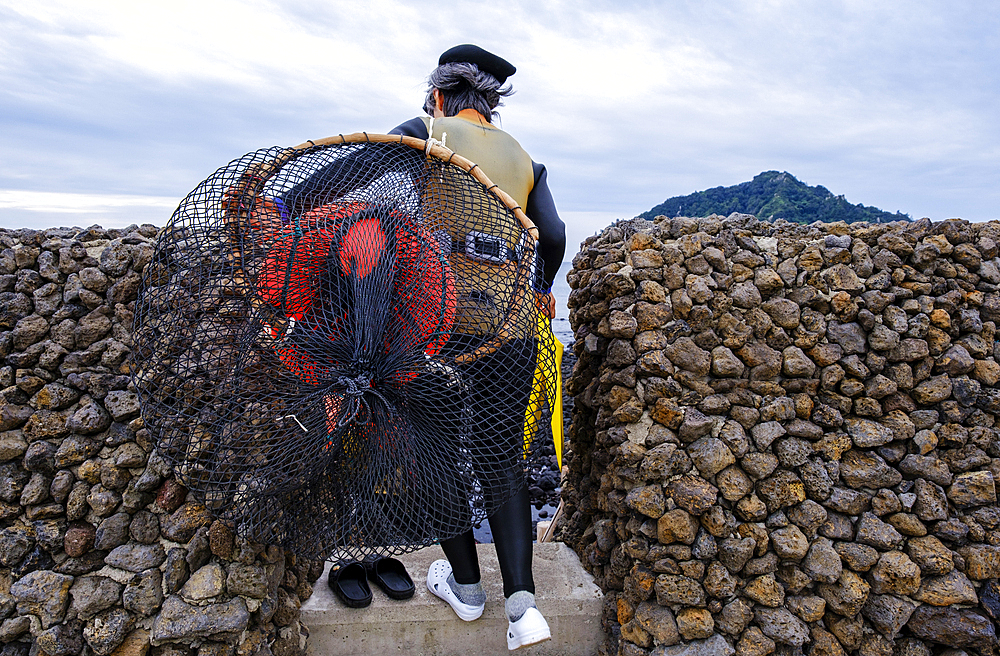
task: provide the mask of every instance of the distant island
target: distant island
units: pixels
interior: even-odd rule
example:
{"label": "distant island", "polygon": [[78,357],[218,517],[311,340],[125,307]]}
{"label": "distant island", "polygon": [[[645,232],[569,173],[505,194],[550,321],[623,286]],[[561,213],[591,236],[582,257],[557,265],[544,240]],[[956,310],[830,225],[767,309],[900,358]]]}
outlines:
{"label": "distant island", "polygon": [[848,223],[860,222],[883,223],[902,220],[909,222],[912,218],[899,212],[892,213],[873,207],[849,203],[842,195],[836,196],[823,186],[808,186],[787,172],[768,171],[755,176],[752,181],[728,187],[718,187],[684,196],[670,198],[638,217],[651,219],[661,215],[672,217],[676,216],[701,217],[715,214],[726,216],[734,212],[753,215],[762,220],[784,219],[791,222],[806,224],[817,221],[826,222],[844,221]]}

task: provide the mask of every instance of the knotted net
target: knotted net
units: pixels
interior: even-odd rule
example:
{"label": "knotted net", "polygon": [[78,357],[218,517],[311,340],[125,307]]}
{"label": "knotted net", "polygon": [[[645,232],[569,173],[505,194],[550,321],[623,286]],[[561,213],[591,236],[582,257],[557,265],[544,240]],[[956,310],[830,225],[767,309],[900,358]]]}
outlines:
{"label": "knotted net", "polygon": [[216,171],[184,199],[159,237],[144,276],[137,311],[133,374],[145,424],[180,481],[215,514],[256,542],[284,545],[306,558],[352,558],[403,553],[461,533],[488,516],[524,484],[524,456],[534,438],[548,431],[555,391],[555,363],[549,321],[540,313],[534,227],[473,165],[440,146],[407,137],[352,135],[287,149],[273,148],[253,152]]}

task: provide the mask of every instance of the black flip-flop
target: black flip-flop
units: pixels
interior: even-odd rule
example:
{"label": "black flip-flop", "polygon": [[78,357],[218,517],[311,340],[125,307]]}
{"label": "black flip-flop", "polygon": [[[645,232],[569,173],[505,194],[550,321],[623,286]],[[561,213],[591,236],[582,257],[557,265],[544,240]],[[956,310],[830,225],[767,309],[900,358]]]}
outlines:
{"label": "black flip-flop", "polygon": [[393,558],[379,558],[372,560],[365,560],[364,565],[368,578],[373,581],[392,599],[401,600],[409,599],[414,595],[415,589],[413,582],[402,563],[398,560]]}
{"label": "black flip-flop", "polygon": [[372,601],[372,593],[367,581],[367,575],[365,566],[358,562],[339,562],[332,567],[328,578],[328,584],[331,589],[344,604],[352,608],[363,608],[369,606]]}

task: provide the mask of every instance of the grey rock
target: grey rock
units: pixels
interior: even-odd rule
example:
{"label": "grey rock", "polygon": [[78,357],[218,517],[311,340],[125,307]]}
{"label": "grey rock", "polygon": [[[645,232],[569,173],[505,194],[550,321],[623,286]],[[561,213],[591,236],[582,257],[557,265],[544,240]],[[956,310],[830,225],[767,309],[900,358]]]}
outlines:
{"label": "grey rock", "polygon": [[111,414],[115,421],[124,422],[138,415],[140,410],[138,397],[134,392],[124,391],[111,391],[107,395],[104,401],[104,405]]}
{"label": "grey rock", "polygon": [[20,430],[14,430],[0,433],[0,462],[3,462],[19,458],[24,454],[28,447],[28,444]]}
{"label": "grey rock", "polygon": [[91,648],[97,656],[106,656],[111,653],[122,643],[134,624],[134,617],[124,609],[114,608],[104,612],[87,622],[83,632],[84,637]]}
{"label": "grey rock", "polygon": [[945,462],[937,458],[913,454],[909,454],[902,459],[898,466],[899,470],[909,476],[925,478],[940,485],[950,485],[953,479],[953,475]]}
{"label": "grey rock", "polygon": [[754,441],[761,451],[765,450],[778,438],[786,434],[785,428],[778,421],[771,421],[755,425],[751,430]]}
{"label": "grey rock", "polygon": [[844,569],[836,584],[820,584],[817,590],[819,595],[825,599],[829,610],[846,617],[852,617],[858,614],[869,596],[870,586],[855,573],[850,570]]}
{"label": "grey rock", "polygon": [[951,550],[944,546],[938,538],[933,536],[911,538],[907,543],[905,549],[910,558],[919,566],[923,575],[930,576],[946,574],[954,569],[954,564]]}
{"label": "grey rock", "polygon": [[116,278],[121,276],[125,273],[132,261],[131,252],[131,247],[116,240],[102,250],[99,259],[101,271],[108,275]]}
{"label": "grey rock", "polygon": [[663,352],[675,366],[698,375],[703,376],[709,374],[711,363],[711,353],[701,348],[689,337],[680,337],[673,343],[664,348]]}
{"label": "grey rock", "polygon": [[866,544],[882,551],[887,551],[899,547],[903,542],[904,538],[894,527],[882,521],[872,513],[866,512],[861,515],[856,528],[856,541],[862,544]]}
{"label": "grey rock", "polygon": [[839,580],[843,570],[841,559],[830,540],[825,538],[818,538],[812,543],[802,564],[802,569],[812,580],[824,583],[834,583]]}
{"label": "grey rock", "polygon": [[820,504],[808,498],[807,500],[798,505],[791,508],[787,511],[788,519],[794,524],[800,527],[807,536],[814,535],[817,530],[825,523],[828,517],[828,512]]}
{"label": "grey rock", "polygon": [[173,640],[188,640],[200,638],[211,638],[223,641],[233,641],[249,626],[250,616],[243,598],[237,598],[225,603],[210,604],[205,606],[194,606],[184,603],[179,597],[171,596],[164,601],[161,611],[155,618],[150,635],[150,641],[155,646]]}
{"label": "grey rock", "polygon": [[741,571],[753,554],[756,543],[753,538],[748,537],[746,538],[726,538],[720,543],[719,552],[719,559],[731,573],[737,573]]}
{"label": "grey rock", "polygon": [[180,596],[187,601],[201,601],[219,596],[225,589],[226,574],[222,567],[214,562],[202,567],[192,574],[190,578],[180,590]]}
{"label": "grey rock", "polygon": [[891,442],[894,438],[893,433],[891,429],[877,422],[865,419],[853,418],[847,418],[845,421],[845,427],[855,446],[862,449],[880,446]]}
{"label": "grey rock", "polygon": [[10,587],[10,593],[17,605],[18,614],[30,614],[38,616],[44,630],[63,621],[69,601],[69,590],[73,580],[73,576],[67,576],[50,571],[41,570],[28,573]]}
{"label": "grey rock", "polygon": [[[62,441],[54,456],[54,465],[59,468],[65,468],[80,464],[98,454],[102,446],[98,440],[74,433]],[[73,422],[72,416],[67,425]],[[84,408],[95,407],[93,404]]]}
{"label": "grey rock", "polygon": [[862,609],[862,613],[880,633],[890,640],[894,640],[902,628],[907,622],[917,606],[905,598],[891,595],[872,594]]}
{"label": "grey rock", "polygon": [[808,462],[809,458],[813,453],[813,448],[811,443],[795,437],[791,437],[778,440],[774,445],[774,451],[781,465],[786,468],[793,469],[799,468]]}
{"label": "grey rock", "polygon": [[686,606],[703,607],[707,601],[704,589],[698,581],[689,577],[663,574],[657,577],[654,587],[658,603],[662,605],[669,605],[680,604]]}
{"label": "grey rock", "polygon": [[143,544],[153,544],[159,537],[159,521],[156,515],[146,510],[141,510],[134,515],[131,520],[129,526],[129,534],[133,540]]}
{"label": "grey rock", "polygon": [[809,639],[809,633],[807,625],[785,608],[758,608],[755,612],[755,619],[761,631],[771,639],[783,644],[799,647]]}
{"label": "grey rock", "polygon": [[82,620],[87,620],[91,619],[101,612],[119,603],[122,585],[112,579],[101,576],[83,576],[75,579],[69,591],[71,599],[68,613],[68,617],[77,617]]}
{"label": "grey rock", "polygon": [[753,618],[753,612],[750,606],[743,600],[737,597],[724,606],[716,621],[716,627],[725,634],[732,636],[737,636],[742,633]]}
{"label": "grey rock", "polygon": [[988,648],[996,639],[995,628],[990,620],[974,611],[922,605],[913,612],[906,626],[914,635],[923,640],[956,648]]}
{"label": "grey rock", "polygon": [[968,508],[985,505],[995,504],[997,499],[993,476],[989,471],[964,472],[956,476],[947,493],[948,499],[959,508]]}
{"label": "grey rock", "polygon": [[681,645],[661,645],[656,647],[650,652],[650,656],[734,656],[735,650],[721,634],[715,634],[704,640],[694,640]]}
{"label": "grey rock", "polygon": [[808,461],[801,466],[799,470],[800,477],[805,487],[807,495],[811,500],[822,502],[829,498],[833,491],[834,485],[827,469],[819,459],[814,459]]}
{"label": "grey rock", "polygon": [[770,453],[759,453],[753,452],[743,456],[740,463],[743,470],[753,479],[758,480],[768,477],[774,472],[778,465],[778,461],[777,457]]}
{"label": "grey rock", "polygon": [[71,415],[67,422],[67,428],[80,436],[97,434],[105,430],[112,424],[112,419],[108,412],[97,402],[85,403]]}
{"label": "grey rock", "polygon": [[202,527],[196,531],[194,537],[188,542],[186,559],[190,571],[196,571],[209,561],[212,556],[209,539],[209,527]]}
{"label": "grey rock", "polygon": [[165,592],[169,595],[177,593],[188,578],[189,572],[187,560],[187,551],[183,548],[175,547],[170,549],[167,553],[166,563],[163,567],[163,580]]}
{"label": "grey rock", "polygon": [[111,550],[127,542],[130,519],[128,513],[118,513],[102,520],[97,528],[96,533],[94,547],[101,550]]}
{"label": "grey rock", "polygon": [[951,396],[952,390],[952,384],[950,378],[946,375],[941,375],[930,379],[919,384],[912,392],[913,399],[918,403],[925,405],[932,405],[945,400]]}
{"label": "grey rock", "polygon": [[963,346],[959,344],[955,344],[945,351],[945,353],[938,358],[936,364],[937,369],[946,373],[952,376],[957,376],[968,373],[975,367],[975,360]]}
{"label": "grey rock", "polygon": [[25,527],[15,525],[0,531],[0,566],[9,567],[17,565],[31,551],[35,544],[35,540],[31,532]]}
{"label": "grey rock", "polygon": [[708,477],[713,476],[735,462],[735,458],[730,450],[722,440],[710,437],[704,437],[685,447],[692,461],[702,475]]}
{"label": "grey rock", "polygon": [[776,529],[770,534],[771,544],[774,548],[779,558],[789,560],[801,560],[806,554],[809,548],[809,543],[806,537],[797,526],[792,525],[787,527]]}
{"label": "grey rock", "polygon": [[37,643],[42,652],[48,656],[75,656],[83,652],[84,647],[83,626],[80,621],[70,621],[53,627],[40,633],[37,637]]}
{"label": "grey rock", "polygon": [[924,578],[918,591],[910,596],[917,601],[936,606],[948,606],[960,604],[977,604],[979,600],[974,587],[966,575],[956,570],[952,571],[942,576]]}
{"label": "grey rock", "polygon": [[857,323],[847,323],[845,324],[834,321],[828,324],[827,329],[827,337],[830,342],[838,344],[842,347],[844,354],[861,354],[865,353],[867,340],[863,330]]}
{"label": "grey rock", "polygon": [[844,454],[840,462],[840,469],[841,477],[846,484],[852,488],[869,488],[876,489],[895,486],[901,482],[902,476],[895,469],[890,466],[877,454],[866,451],[851,449]]}
{"label": "grey rock", "polygon": [[692,408],[688,408],[685,412],[683,422],[678,431],[678,435],[684,442],[692,442],[710,433],[715,423],[711,417],[705,415],[696,409]]}
{"label": "grey rock", "polygon": [[149,545],[130,543],[114,548],[104,560],[109,565],[132,572],[139,573],[151,568],[156,567],[163,563],[166,557],[163,545],[158,543]]}
{"label": "grey rock", "polygon": [[162,574],[159,569],[149,569],[134,577],[125,588],[122,594],[123,607],[128,610],[140,616],[149,616],[158,610],[163,601],[162,582]]}
{"label": "grey rock", "polygon": [[635,613],[635,618],[643,629],[652,636],[656,644],[668,646],[676,644],[680,641],[680,637],[674,616],[670,609],[648,601],[644,601],[637,606]]}
{"label": "grey rock", "polygon": [[948,505],[947,498],[943,489],[935,483],[922,479],[916,479],[914,487],[916,498],[913,509],[918,518],[924,521],[944,520],[948,518]]}
{"label": "grey rock", "polygon": [[[30,618],[26,616],[21,616],[5,619],[0,625],[0,644],[7,643],[13,643],[16,639],[30,630],[31,626]],[[23,654],[26,656],[28,652],[26,644]],[[6,651],[0,651],[1,655],[6,656]]]}
{"label": "grey rock", "polygon": [[865,572],[869,570],[878,562],[879,556],[879,552],[872,547],[851,542],[838,542],[834,547],[837,552],[845,564],[851,569],[856,572]]}

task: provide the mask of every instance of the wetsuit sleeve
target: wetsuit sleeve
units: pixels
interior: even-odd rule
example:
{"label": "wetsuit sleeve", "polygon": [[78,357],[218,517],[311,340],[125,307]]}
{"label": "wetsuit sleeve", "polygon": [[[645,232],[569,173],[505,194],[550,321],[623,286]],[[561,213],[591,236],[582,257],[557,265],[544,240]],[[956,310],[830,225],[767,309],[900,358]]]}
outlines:
{"label": "wetsuit sleeve", "polygon": [[375,171],[366,171],[359,165],[360,156],[347,156],[336,160],[320,169],[314,174],[294,186],[286,192],[282,199],[289,213],[293,216],[298,216],[316,207],[328,204],[355,189],[370,183],[375,177]]}
{"label": "wetsuit sleeve", "polygon": [[399,125],[388,132],[391,135],[395,135],[408,136],[423,139],[427,139],[429,136],[426,125],[420,117],[416,117]]}
{"label": "wetsuit sleeve", "polygon": [[547,172],[544,165],[532,162],[534,177],[534,186],[527,199],[526,213],[539,230],[539,253],[544,263],[544,271],[543,276],[546,287],[551,287],[563,259],[566,244],[565,225],[558,215],[554,201],[547,185]]}
{"label": "wetsuit sleeve", "polygon": [[[360,155],[340,158],[320,169],[312,176],[289,189],[281,199],[292,216],[297,216],[314,208],[330,203],[353,190],[371,183],[382,172],[375,170],[365,170],[359,163],[361,159]],[[425,123],[419,118],[414,118],[394,128],[389,133],[426,139],[428,137]],[[423,155],[419,151],[413,150],[411,165]]]}

